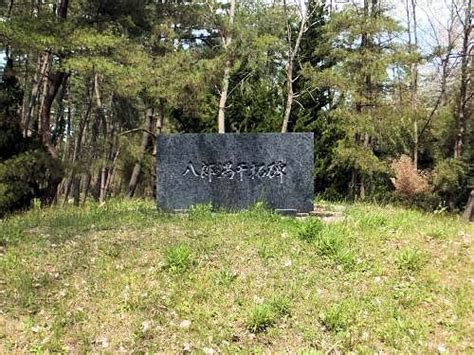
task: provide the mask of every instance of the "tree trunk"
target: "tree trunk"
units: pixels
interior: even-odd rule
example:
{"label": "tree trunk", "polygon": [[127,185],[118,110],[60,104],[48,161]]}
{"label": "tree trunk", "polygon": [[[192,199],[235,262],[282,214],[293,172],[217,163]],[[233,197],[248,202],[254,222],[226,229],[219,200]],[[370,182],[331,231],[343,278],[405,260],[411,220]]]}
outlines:
{"label": "tree trunk", "polygon": [[143,131],[142,141],[140,147],[138,159],[134,167],[130,180],[128,188],[127,197],[133,197],[139,180],[139,177],[143,163],[147,146],[148,146],[150,140],[150,136],[149,132],[152,130],[152,126],[153,116],[154,112],[152,108],[147,108],[145,116],[145,131]]}
{"label": "tree trunk", "polygon": [[88,92],[89,100],[87,108],[85,113],[83,117],[81,117],[79,124],[79,129],[75,141],[71,164],[72,164],[72,170],[67,182],[66,187],[63,205],[67,203],[70,192],[72,187],[74,187],[74,204],[79,206],[79,198],[77,195],[80,189],[79,182],[78,184],[79,179],[76,179],[76,163],[79,155],[81,151],[82,143],[86,127],[91,113],[92,106],[93,88],[91,91],[88,87]]}
{"label": "tree trunk", "polygon": [[31,125],[31,120],[33,113],[34,108],[38,100],[39,95],[40,91],[40,87],[43,79],[47,76],[47,72],[49,71],[49,62],[47,59],[47,54],[39,55],[37,66],[38,69],[35,72],[33,79],[31,94],[27,109],[24,111],[23,126],[24,132],[24,136],[32,136]]}
{"label": "tree trunk", "polygon": [[231,61],[227,60],[225,66],[221,92],[220,97],[219,103],[218,120],[218,133],[225,133],[225,111],[228,92],[229,83],[230,75],[230,62]]}
{"label": "tree trunk", "polygon": [[291,29],[287,8],[286,0],[283,1],[285,14],[287,21],[287,30],[288,52],[288,62],[286,66],[287,86],[287,97],[281,132],[284,133],[288,132],[288,128],[289,120],[291,113],[292,106],[295,96],[293,88],[293,73],[294,61],[297,55],[301,42],[303,36],[307,28],[307,20],[310,16],[308,14],[304,14],[301,20],[300,26],[297,38],[293,48],[292,42]]}
{"label": "tree trunk", "polygon": [[294,98],[293,85],[293,64],[289,62],[287,65],[287,97],[284,115],[281,133],[287,133],[288,131],[289,118],[290,118],[291,111]]}
{"label": "tree trunk", "polygon": [[100,191],[99,202],[104,202],[107,196],[108,189],[107,182],[109,178],[109,175],[111,171],[111,162],[113,154],[114,147],[114,143],[115,129],[114,125],[110,123],[107,123],[107,130],[106,145],[107,147],[104,153],[103,161],[100,180]]}
{"label": "tree trunk", "polygon": [[[53,62],[53,57],[50,52],[46,52],[44,61],[47,63],[48,70],[44,72],[47,73],[43,95],[42,104],[40,109],[39,122],[39,133],[40,139],[44,148],[53,160],[57,160],[58,156],[56,147],[52,139],[50,123],[51,119],[51,108],[61,85],[65,83],[68,75],[66,72],[60,71],[57,72],[52,70]],[[48,186],[41,200],[42,205],[50,205],[53,201],[57,192],[57,189],[62,179],[48,180]],[[65,20],[66,18],[68,5],[68,0],[58,0],[56,4],[57,8],[56,16],[61,19]]]}
{"label": "tree trunk", "polygon": [[[225,133],[225,111],[229,85],[230,76],[231,60],[227,59],[225,63],[225,66],[220,95],[218,114],[218,133]],[[222,37],[223,46],[227,56],[229,56],[228,49],[232,41],[232,34],[234,25],[235,11],[235,0],[230,0],[229,27],[228,33]]]}
{"label": "tree trunk", "polygon": [[465,16],[463,24],[463,41],[461,53],[461,76],[456,118],[458,132],[455,143],[454,152],[454,158],[461,159],[463,154],[463,148],[466,130],[466,109],[468,98],[468,86],[469,78],[468,67],[470,51],[469,46],[470,36],[472,28],[472,0],[468,0],[465,5]]}
{"label": "tree trunk", "polygon": [[[164,99],[160,99],[159,105],[157,118],[155,128],[155,134],[157,137],[160,133],[161,134],[164,123],[164,117],[165,103]],[[153,157],[156,157],[157,151],[157,146],[156,142],[154,142],[153,147],[153,154],[152,152]]]}
{"label": "tree trunk", "polygon": [[[83,193],[84,195],[82,205],[85,205],[90,188],[92,176],[90,172],[88,171],[85,176],[83,185]],[[79,199],[79,196],[78,197]]]}
{"label": "tree trunk", "polygon": [[[418,80],[418,66],[416,62],[411,64],[411,105],[413,118],[414,136],[414,145],[413,158],[414,166],[417,171],[418,168],[418,160],[419,142],[418,129],[417,106]],[[409,43],[411,51],[418,49],[417,23],[416,12],[416,4],[415,0],[411,0],[412,15],[413,27],[413,37],[414,41],[413,44],[414,48],[412,48],[411,37],[409,35]]]}

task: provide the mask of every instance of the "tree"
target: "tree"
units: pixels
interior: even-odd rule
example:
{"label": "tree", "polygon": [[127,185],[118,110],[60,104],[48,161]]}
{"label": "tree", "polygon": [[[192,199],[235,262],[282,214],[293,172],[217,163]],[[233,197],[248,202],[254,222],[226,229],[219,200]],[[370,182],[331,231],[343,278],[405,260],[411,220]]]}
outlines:
{"label": "tree", "polygon": [[364,1],[364,7],[349,7],[341,12],[333,13],[326,27],[324,44],[318,49],[317,53],[328,57],[335,65],[320,71],[309,70],[307,74],[314,88],[331,88],[337,101],[337,105],[330,114],[343,120],[344,137],[338,141],[334,150],[335,156],[333,168],[342,169],[350,168],[351,178],[348,184],[353,197],[358,194],[361,198],[365,197],[368,183],[373,176],[387,171],[387,164],[376,154],[385,138],[387,122],[380,117],[387,117],[389,106],[385,93],[391,86],[388,74],[388,65],[396,65],[398,50],[392,38],[401,30],[396,22],[387,15],[377,0]]}
{"label": "tree", "polygon": [[[472,50],[472,44],[470,44],[472,27],[472,0],[468,0],[464,2],[464,19],[461,21],[462,25],[462,45],[460,53],[461,61],[460,83],[458,100],[456,110],[456,124],[458,132],[456,138],[454,150],[454,157],[457,159],[461,159],[463,154],[463,147],[465,143],[465,139],[467,124],[467,108],[468,100],[472,97],[472,93],[468,93],[468,86],[471,80],[469,76],[469,62]],[[460,13],[459,16],[463,16]]]}

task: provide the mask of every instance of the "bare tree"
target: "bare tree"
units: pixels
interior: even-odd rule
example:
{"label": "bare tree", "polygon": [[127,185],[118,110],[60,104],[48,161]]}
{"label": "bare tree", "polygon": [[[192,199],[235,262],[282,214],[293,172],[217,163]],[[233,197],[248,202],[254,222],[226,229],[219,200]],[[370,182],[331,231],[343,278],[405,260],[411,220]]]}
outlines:
{"label": "bare tree", "polygon": [[294,63],[299,50],[302,38],[308,27],[308,20],[311,15],[301,7],[300,8],[301,19],[299,28],[295,43],[293,44],[291,24],[288,8],[287,1],[283,0],[284,9],[287,25],[287,35],[288,53],[286,67],[286,77],[287,95],[285,109],[281,131],[283,133],[288,132],[288,126],[293,102],[296,96],[293,89],[293,83],[297,80],[293,77]]}
{"label": "bare tree", "polygon": [[232,42],[233,31],[235,18],[235,0],[230,0],[229,25],[227,29],[221,31],[221,38],[223,47],[227,57],[225,64],[224,72],[220,94],[219,106],[218,115],[218,133],[225,133],[225,111],[228,94],[230,76],[231,64],[231,60],[229,56],[229,48]]}
{"label": "bare tree", "polygon": [[141,172],[146,150],[149,144],[151,136],[149,132],[152,130],[152,126],[154,111],[152,108],[147,108],[145,115],[145,126],[143,132],[142,140],[139,152],[138,159],[134,166],[130,180],[128,188],[127,197],[133,197],[137,186],[140,173]]}
{"label": "bare tree", "polygon": [[[418,83],[418,65],[417,61],[413,61],[411,65],[411,84],[410,82],[411,89],[411,106],[413,118],[413,135],[414,139],[413,160],[415,169],[418,169],[418,161],[419,141],[418,128],[417,105]],[[405,4],[407,17],[407,28],[409,49],[411,53],[418,50],[418,40],[417,29],[418,27],[416,13],[416,0],[410,0],[410,3],[406,0]]]}
{"label": "bare tree", "polygon": [[[464,19],[460,20],[462,24],[463,31],[463,40],[460,54],[461,58],[461,68],[459,93],[456,112],[456,124],[458,131],[454,148],[454,157],[461,160],[463,152],[463,146],[465,142],[466,126],[467,122],[467,103],[471,95],[468,94],[468,87],[470,80],[468,70],[469,60],[472,50],[472,42],[470,44],[472,27],[472,0],[466,0],[464,3]],[[459,15],[460,19],[462,16],[460,13]]]}
{"label": "bare tree", "polygon": [[[445,24],[434,16],[432,12],[428,13],[425,11],[426,17],[432,30],[431,32],[436,42],[434,46],[437,51],[442,50],[439,55],[434,56],[435,60],[440,62],[435,64],[438,67],[439,75],[440,88],[438,96],[423,125],[418,134],[418,142],[428,128],[435,117],[438,110],[448,104],[448,82],[455,70],[458,63],[455,52],[456,47],[461,34],[456,31],[459,21],[456,11],[456,0],[452,0],[449,5],[450,15],[447,24]],[[435,21],[440,28],[436,28]],[[441,40],[446,36],[446,41]],[[442,35],[437,34],[441,31]]]}

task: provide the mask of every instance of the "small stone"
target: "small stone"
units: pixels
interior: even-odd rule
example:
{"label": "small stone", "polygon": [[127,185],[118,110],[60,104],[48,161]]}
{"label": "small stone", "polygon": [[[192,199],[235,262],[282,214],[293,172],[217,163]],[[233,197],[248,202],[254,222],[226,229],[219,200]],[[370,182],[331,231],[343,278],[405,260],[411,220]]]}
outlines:
{"label": "small stone", "polygon": [[185,342],[183,345],[183,352],[187,353],[191,352],[192,348],[192,346],[189,342]]}
{"label": "small stone", "polygon": [[109,346],[109,342],[107,338],[106,337],[102,337],[100,338],[95,342],[103,348],[108,348]]}
{"label": "small stone", "polygon": [[33,333],[38,333],[41,329],[41,327],[36,325],[32,327],[31,330]]}
{"label": "small stone", "polygon": [[186,329],[190,327],[191,325],[191,321],[189,320],[184,320],[180,322],[179,327],[183,329]]}
{"label": "small stone", "polygon": [[215,352],[215,350],[213,348],[205,347],[204,346],[203,350],[205,354],[214,354]]}
{"label": "small stone", "polygon": [[447,350],[445,345],[444,344],[440,344],[437,348],[438,352],[441,353],[445,353]]}
{"label": "small stone", "polygon": [[142,332],[145,333],[150,329],[151,325],[151,321],[144,321],[142,324]]}

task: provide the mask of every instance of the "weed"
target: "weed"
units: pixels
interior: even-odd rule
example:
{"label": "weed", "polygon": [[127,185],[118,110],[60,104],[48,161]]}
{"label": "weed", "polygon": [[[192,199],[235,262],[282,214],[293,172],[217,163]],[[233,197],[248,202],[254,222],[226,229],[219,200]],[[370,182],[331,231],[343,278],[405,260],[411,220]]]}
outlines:
{"label": "weed", "polygon": [[402,307],[407,308],[414,307],[421,303],[424,297],[422,290],[417,284],[413,283],[400,283],[394,287],[393,296],[398,302]]}
{"label": "weed", "polygon": [[290,303],[291,303],[289,298],[285,296],[274,296],[271,300],[269,304],[270,306],[276,314],[276,315],[280,317],[285,316],[289,316],[290,314]]}
{"label": "weed", "polygon": [[324,224],[318,219],[314,218],[309,218],[311,219],[308,219],[303,222],[298,230],[298,238],[304,241],[309,242],[314,241],[320,234],[324,228]]}
{"label": "weed", "polygon": [[435,239],[443,240],[448,238],[449,237],[449,233],[446,228],[442,227],[437,227],[439,228],[434,228],[430,230],[427,232],[427,236],[428,236]]}
{"label": "weed", "polygon": [[212,217],[212,210],[213,208],[211,204],[199,204],[191,206],[191,207],[188,212],[189,219],[194,220],[198,220],[207,219],[211,217]]}
{"label": "weed", "polygon": [[410,271],[412,272],[421,270],[427,262],[427,257],[423,252],[416,248],[406,248],[401,250],[396,257],[395,262],[397,266],[400,270],[406,271]]}
{"label": "weed", "polygon": [[348,232],[344,226],[330,225],[323,230],[313,242],[316,248],[318,255],[326,257],[334,262],[343,266],[347,271],[354,267],[356,259],[356,253],[349,244],[351,239]]}
{"label": "weed", "polygon": [[423,338],[424,328],[425,328],[423,324],[414,320],[403,315],[398,312],[394,312],[394,314],[390,320],[382,326],[381,334],[380,334],[383,341],[392,346],[399,349],[401,345],[413,343],[417,339]]}
{"label": "weed", "polygon": [[8,244],[18,241],[24,237],[24,233],[23,229],[19,223],[12,222],[8,221],[0,221],[0,246],[5,246]]}
{"label": "weed", "polygon": [[257,305],[252,308],[247,317],[247,329],[254,333],[261,332],[274,325],[277,321],[279,319],[290,314],[290,301],[287,297],[281,296],[274,296],[269,302]]}
{"label": "weed", "polygon": [[329,307],[318,316],[320,320],[327,330],[334,332],[339,332],[347,330],[350,325],[355,322],[355,318],[357,315],[357,311],[356,302],[350,299],[335,304]]}
{"label": "weed", "polygon": [[257,244],[257,253],[261,259],[265,262],[268,262],[274,255],[273,251],[272,250],[268,244],[268,242],[264,240],[260,240]]}
{"label": "weed", "polygon": [[246,322],[248,330],[254,333],[262,332],[275,323],[276,319],[276,315],[273,308],[267,304],[261,304],[253,307],[247,318],[247,322]]}
{"label": "weed", "polygon": [[358,221],[358,222],[363,229],[368,229],[381,228],[385,227],[389,224],[389,220],[387,216],[387,215],[382,212],[371,212],[363,215]]}
{"label": "weed", "polygon": [[231,270],[226,269],[221,271],[217,274],[217,284],[223,286],[227,287],[237,278],[237,274],[236,273],[231,271]]}
{"label": "weed", "polygon": [[165,252],[165,268],[173,272],[182,273],[188,270],[194,263],[192,250],[190,246],[186,244],[179,244],[168,248]]}

